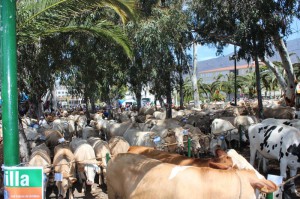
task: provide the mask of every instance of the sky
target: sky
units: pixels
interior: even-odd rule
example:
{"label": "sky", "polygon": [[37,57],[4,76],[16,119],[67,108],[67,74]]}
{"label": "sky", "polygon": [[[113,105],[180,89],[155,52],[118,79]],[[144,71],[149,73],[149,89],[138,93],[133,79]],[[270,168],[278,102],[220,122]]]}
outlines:
{"label": "sky", "polygon": [[[233,53],[234,50],[233,45],[229,45],[228,47],[224,48],[223,53],[223,55],[217,56],[216,55],[216,48],[212,48],[207,46],[198,46],[197,51],[197,59],[198,61],[202,61],[210,59],[228,55],[228,54]],[[286,39],[288,40],[292,40],[298,38],[300,38],[300,20],[295,20],[293,24],[292,25],[292,32],[295,32]]]}

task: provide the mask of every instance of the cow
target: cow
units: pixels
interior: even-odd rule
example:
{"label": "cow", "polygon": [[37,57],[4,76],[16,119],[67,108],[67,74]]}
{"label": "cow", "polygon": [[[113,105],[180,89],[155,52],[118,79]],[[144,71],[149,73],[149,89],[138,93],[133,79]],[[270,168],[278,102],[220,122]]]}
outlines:
{"label": "cow", "polygon": [[[286,171],[288,166],[290,170],[290,177],[295,176],[300,165],[300,131],[296,128],[284,125],[271,125],[259,123],[249,127],[250,153],[250,162],[253,166],[255,160],[256,152],[259,152],[264,158],[269,159],[275,159],[279,161],[280,167],[280,175],[287,179],[287,175]],[[295,187],[291,191],[296,193]]]}
{"label": "cow", "polygon": [[159,160],[165,163],[169,163],[184,166],[209,167],[219,169],[228,169],[233,168],[233,163],[232,159],[228,156],[227,156],[226,152],[220,149],[217,150],[216,153],[219,156],[216,158],[199,158],[201,159],[190,158],[178,154],[170,153],[158,150],[155,149],[150,147],[136,146],[131,146],[128,151],[128,153],[139,154],[146,156],[146,157],[154,159]]}
{"label": "cow", "polygon": [[253,166],[254,163],[256,152],[258,152],[264,157],[268,159],[277,159],[280,163],[280,174],[285,178],[287,177],[286,170],[288,166],[290,169],[290,176],[295,176],[297,172],[297,168],[300,167],[300,131],[296,128],[283,125],[271,125],[259,123],[249,127],[250,153],[250,162]]}
{"label": "cow", "polygon": [[96,160],[96,158],[95,153],[93,148],[87,141],[80,138],[73,138],[70,144],[71,149],[74,154],[76,162],[77,172],[79,176],[79,182],[83,185],[83,189],[86,188],[85,185],[88,185],[92,187],[93,190],[94,179],[95,180],[96,173],[100,173],[100,169]]}
{"label": "cow", "polygon": [[96,157],[96,159],[101,167],[102,173],[99,173],[99,184],[101,185],[103,184],[101,174],[103,174],[104,183],[106,184],[106,177],[107,159],[106,160],[107,156],[111,156],[110,150],[107,142],[95,137],[91,137],[86,141],[93,147]]}
{"label": "cow", "polygon": [[167,136],[169,133],[169,136],[172,132],[175,136],[178,149],[182,150],[184,146],[183,142],[184,132],[185,132],[182,126],[179,125],[179,121],[178,121],[174,119],[167,119],[163,120],[152,120],[146,121],[146,122],[148,129],[143,129],[146,131],[152,131],[158,134],[159,137],[163,138]]}
{"label": "cow", "polygon": [[111,153],[111,155],[114,156],[118,154],[119,153],[126,153],[128,150],[130,146],[129,144],[123,137],[119,136],[114,136],[116,137],[112,137],[109,141],[108,143]]}
{"label": "cow", "polygon": [[210,141],[209,136],[201,132],[201,130],[197,127],[195,127],[189,124],[185,124],[184,127],[187,131],[188,133],[188,137],[191,138],[192,142],[191,147],[192,147],[192,151],[194,154],[195,155],[199,153],[200,151],[203,153],[204,153],[208,152],[209,148],[209,143]]}
{"label": "cow", "polygon": [[[240,141],[240,136],[237,128],[234,126],[228,121],[221,119],[215,118],[217,119],[214,119],[211,125],[211,132],[212,138],[218,137],[217,138],[219,143],[220,139],[222,143],[221,145],[224,146],[223,149],[227,149],[227,145],[225,141],[225,139],[229,141],[229,142],[233,140]],[[244,132],[242,130],[242,141],[247,141],[247,139]],[[212,152],[213,154],[213,151],[211,151]],[[212,148],[210,149],[212,150]]]}
{"label": "cow", "polygon": [[113,137],[116,136],[123,136],[123,135],[126,131],[127,130],[131,128],[133,124],[131,121],[126,121],[128,122],[118,123],[108,123],[107,126],[107,132],[106,132],[108,140]]}
{"label": "cow", "polygon": [[271,124],[276,125],[285,125],[294,127],[298,129],[299,131],[300,129],[300,120],[298,119],[288,120],[290,119],[278,119],[272,118],[269,118],[262,120],[261,123],[266,124],[273,125]]}
{"label": "cow", "polygon": [[64,143],[57,145],[54,149],[54,154],[53,165],[56,178],[56,185],[58,189],[58,193],[60,198],[66,198],[67,191],[68,193],[69,191],[69,196],[73,196],[72,189],[72,184],[76,182],[75,165],[75,157],[70,148],[68,144]]}
{"label": "cow", "polygon": [[140,129],[131,128],[125,132],[123,136],[128,142],[131,146],[150,146],[154,147],[155,145],[154,141],[155,134],[154,132],[144,131],[138,130]]}
{"label": "cow", "polygon": [[75,121],[74,119],[76,127],[75,128],[76,132],[76,136],[78,137],[82,137],[82,130],[87,124],[87,117],[84,115],[77,115],[74,117]]}
{"label": "cow", "polygon": [[52,158],[54,155],[54,150],[55,146],[61,143],[65,142],[64,136],[58,131],[50,129],[44,129],[41,133],[41,137],[39,138],[45,140],[46,147],[47,146],[50,150],[51,154],[50,154]]}
{"label": "cow", "polygon": [[256,198],[256,188],[260,191],[269,193],[277,190],[278,188],[273,182],[265,179],[259,179],[252,170],[221,170],[204,167],[182,166],[175,165],[148,158],[144,156],[136,154],[124,153],[126,154],[119,154],[111,159],[108,164],[107,175],[107,182],[108,198],[113,199],[119,198],[132,199],[138,198],[149,199],[180,199],[184,198],[195,199],[214,199],[218,198],[227,199],[251,198],[252,199]]}
{"label": "cow", "polygon": [[82,128],[82,138],[86,140],[90,137],[98,137],[99,135],[99,131],[96,131],[93,127],[89,126],[86,126]]}
{"label": "cow", "polygon": [[48,183],[49,175],[51,171],[51,166],[50,151],[48,147],[43,143],[33,148],[31,154],[28,165],[31,166],[39,166],[43,167],[44,174],[44,178],[46,179],[43,180],[44,184],[43,186],[44,188],[45,193],[47,188]]}
{"label": "cow", "polygon": [[263,114],[265,118],[269,118],[284,119],[294,119],[296,115],[296,111],[294,107],[277,106],[275,107],[265,107],[263,110]]}

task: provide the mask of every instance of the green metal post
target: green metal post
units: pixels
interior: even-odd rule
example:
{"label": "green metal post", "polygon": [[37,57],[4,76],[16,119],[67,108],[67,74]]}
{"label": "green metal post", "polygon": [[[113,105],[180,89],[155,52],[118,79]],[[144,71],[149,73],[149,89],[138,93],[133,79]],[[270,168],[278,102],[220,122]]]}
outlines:
{"label": "green metal post", "polygon": [[111,158],[110,157],[109,153],[106,153],[106,162],[108,163]]}
{"label": "green metal post", "polygon": [[2,4],[1,11],[2,24],[0,29],[2,34],[1,42],[3,46],[2,47],[2,101],[2,121],[3,129],[4,151],[4,166],[14,166],[19,164],[19,147],[18,124],[18,110],[17,106],[18,102],[17,87],[17,65],[16,42],[16,0],[1,0]]}
{"label": "green metal post", "polygon": [[191,157],[191,138],[188,138],[188,157]]}

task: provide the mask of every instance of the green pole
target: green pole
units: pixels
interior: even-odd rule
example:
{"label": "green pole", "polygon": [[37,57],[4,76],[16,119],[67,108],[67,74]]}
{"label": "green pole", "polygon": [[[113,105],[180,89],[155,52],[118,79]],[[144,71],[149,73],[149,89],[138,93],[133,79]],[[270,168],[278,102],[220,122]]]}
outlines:
{"label": "green pole", "polygon": [[106,162],[108,163],[111,158],[110,157],[109,153],[106,153]]}
{"label": "green pole", "polygon": [[188,138],[188,157],[191,157],[191,138]]}
{"label": "green pole", "polygon": [[18,124],[18,110],[17,106],[18,102],[17,87],[17,65],[16,42],[16,0],[1,0],[2,4],[1,11],[2,18],[1,31],[2,35],[1,39],[2,47],[2,98],[2,121],[3,129],[4,151],[4,166],[14,166],[19,164],[19,147]]}

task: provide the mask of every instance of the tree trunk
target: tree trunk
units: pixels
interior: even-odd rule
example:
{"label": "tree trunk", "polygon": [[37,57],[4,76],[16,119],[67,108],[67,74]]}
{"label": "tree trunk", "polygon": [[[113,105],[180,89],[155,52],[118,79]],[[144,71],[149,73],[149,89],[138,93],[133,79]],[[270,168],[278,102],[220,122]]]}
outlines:
{"label": "tree trunk", "polygon": [[295,90],[296,86],[295,81],[295,77],[291,60],[287,49],[283,40],[280,36],[281,35],[277,35],[273,36],[274,40],[274,44],[279,53],[280,57],[281,57],[282,63],[287,75],[287,86],[282,90],[286,91],[284,93],[286,105],[289,106],[294,107],[295,105]]}
{"label": "tree trunk", "polygon": [[[258,103],[258,117],[261,119],[263,119],[264,115],[263,117],[263,110],[262,97],[261,92],[260,77],[259,66],[258,57],[255,52],[254,58],[255,62],[255,66],[256,80],[257,95]],[[256,49],[256,42],[254,39],[254,49]]]}
{"label": "tree trunk", "polygon": [[197,82],[197,74],[196,76],[197,68],[197,54],[196,49],[197,45],[195,41],[193,44],[193,65],[192,69],[190,69],[191,80],[193,89],[194,99],[194,107],[198,109],[200,109],[200,103],[198,87]]}
{"label": "tree trunk", "polygon": [[172,118],[172,90],[170,77],[170,73],[168,73],[167,90],[166,96],[167,98],[166,113],[166,119],[168,119]]}
{"label": "tree trunk", "polygon": [[287,86],[287,84],[282,74],[279,72],[277,67],[265,56],[266,57],[261,58],[263,57],[260,58],[266,65],[275,75],[281,88],[281,90],[285,91],[285,90]]}
{"label": "tree trunk", "polygon": [[183,87],[184,81],[183,80],[182,73],[180,73],[179,87],[180,101],[180,109],[184,109],[184,94]]}
{"label": "tree trunk", "polygon": [[86,112],[85,112],[87,119],[90,119],[89,107],[88,109],[89,106],[88,97],[86,93],[84,93],[84,100],[86,104]]}
{"label": "tree trunk", "polygon": [[90,99],[91,107],[91,111],[92,113],[96,113],[96,110],[95,101],[94,97],[91,97]]}
{"label": "tree trunk", "polygon": [[133,90],[134,90],[135,96],[136,94],[137,107],[137,111],[139,111],[141,107],[142,90],[142,85],[136,85]]}

